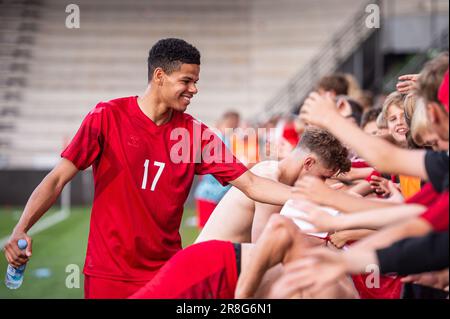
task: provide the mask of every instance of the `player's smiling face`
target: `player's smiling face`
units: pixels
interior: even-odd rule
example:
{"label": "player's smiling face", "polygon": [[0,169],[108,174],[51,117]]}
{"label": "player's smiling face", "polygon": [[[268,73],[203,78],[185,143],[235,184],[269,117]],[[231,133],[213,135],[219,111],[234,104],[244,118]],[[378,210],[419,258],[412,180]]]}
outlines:
{"label": "player's smiling face", "polygon": [[184,112],[193,97],[198,91],[196,84],[199,79],[200,66],[195,64],[181,64],[180,69],[168,74],[164,74],[164,78],[161,95],[164,101],[169,107],[178,111]]}

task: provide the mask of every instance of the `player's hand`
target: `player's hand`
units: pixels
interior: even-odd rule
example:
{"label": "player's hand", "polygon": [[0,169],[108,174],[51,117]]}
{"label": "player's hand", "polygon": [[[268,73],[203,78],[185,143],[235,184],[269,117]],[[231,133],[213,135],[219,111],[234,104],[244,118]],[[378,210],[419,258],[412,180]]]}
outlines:
{"label": "player's hand", "polygon": [[297,181],[294,186],[292,190],[293,194],[299,196],[315,203],[321,205],[329,205],[328,201],[332,196],[334,191],[322,181],[319,178],[311,176],[305,176]]}
{"label": "player's hand", "polygon": [[404,75],[399,77],[398,80],[399,80],[396,86],[396,88],[399,93],[406,94],[413,92],[415,88],[417,81],[419,77],[419,74],[407,74],[409,75]]}
{"label": "player's hand", "polygon": [[404,203],[405,200],[402,194],[397,185],[391,181],[388,181],[388,185],[387,185],[389,190],[390,196],[388,199],[388,201],[389,201],[397,203]]}
{"label": "player's hand", "polygon": [[388,187],[389,180],[380,176],[372,175],[369,183],[372,190],[378,195],[380,195],[384,197],[388,197],[391,195],[389,185]]}
{"label": "player's hand", "polygon": [[334,233],[329,236],[330,241],[336,248],[340,249],[345,246],[348,241],[350,240],[348,236],[346,231],[340,231],[335,233]]}
{"label": "player's hand", "polygon": [[[11,236],[5,246],[4,249],[5,256],[9,264],[16,268],[28,262],[32,254],[32,239],[24,232],[14,232]],[[19,249],[18,244],[18,239],[24,239],[28,242],[27,248],[23,251]]]}
{"label": "player's hand", "polygon": [[328,93],[325,97],[320,95],[316,92],[311,93],[302,106],[300,112],[300,119],[304,122],[311,125],[315,125],[323,128],[327,128],[328,126],[333,124],[333,119],[340,116],[337,108],[335,100]]}
{"label": "player's hand", "polygon": [[402,282],[407,283],[413,283],[426,286],[431,287],[442,290],[445,290],[449,285],[449,269],[445,269],[440,271],[424,273],[420,274],[410,275],[405,277],[401,279]]}
{"label": "player's hand", "polygon": [[326,232],[333,231],[339,227],[339,216],[333,216],[328,213],[324,211],[319,207],[310,203],[298,201],[294,201],[295,207],[301,210],[307,214],[300,216],[296,216],[294,217],[305,221],[313,225],[313,229],[308,229],[307,233]]}

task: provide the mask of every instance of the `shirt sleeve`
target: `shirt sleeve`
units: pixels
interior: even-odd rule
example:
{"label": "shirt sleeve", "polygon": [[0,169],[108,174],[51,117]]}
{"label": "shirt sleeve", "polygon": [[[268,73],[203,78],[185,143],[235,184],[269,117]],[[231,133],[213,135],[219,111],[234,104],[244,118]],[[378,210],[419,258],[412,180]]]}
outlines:
{"label": "shirt sleeve", "polygon": [[68,145],[61,154],[61,157],[65,158],[71,161],[79,170],[83,170],[91,166],[96,159],[100,156],[103,147],[104,135],[102,131],[104,125],[103,124],[104,108],[99,104],[90,112],[86,116],[76,134]]}
{"label": "shirt sleeve", "polygon": [[436,192],[431,184],[432,183],[427,183],[418,193],[411,197],[406,200],[407,205],[408,204],[414,203],[416,204],[420,204],[428,207],[432,206],[435,201],[440,197],[440,194]]}
{"label": "shirt sleeve", "polygon": [[196,164],[195,173],[199,175],[211,174],[224,186],[228,185],[229,182],[235,180],[248,170],[247,167],[240,162],[218,136],[210,129],[206,126],[202,124],[202,137],[205,136],[205,139],[202,138],[201,153],[201,160]]}
{"label": "shirt sleeve", "polygon": [[433,227],[434,231],[443,231],[448,230],[449,220],[449,194],[450,193],[446,192],[437,199],[434,204],[429,207],[426,212],[425,212],[419,217],[425,220]]}
{"label": "shirt sleeve", "polygon": [[433,187],[437,192],[442,192],[449,188],[448,187],[449,158],[448,153],[444,152],[439,152],[427,151],[425,158],[425,166],[429,181],[432,183]]}
{"label": "shirt sleeve", "polygon": [[432,233],[424,237],[408,238],[397,242],[389,247],[376,251],[379,263],[381,273],[385,274],[390,273],[395,273],[402,275],[416,274],[425,272],[436,271],[448,268],[449,264],[449,241],[448,232]]}

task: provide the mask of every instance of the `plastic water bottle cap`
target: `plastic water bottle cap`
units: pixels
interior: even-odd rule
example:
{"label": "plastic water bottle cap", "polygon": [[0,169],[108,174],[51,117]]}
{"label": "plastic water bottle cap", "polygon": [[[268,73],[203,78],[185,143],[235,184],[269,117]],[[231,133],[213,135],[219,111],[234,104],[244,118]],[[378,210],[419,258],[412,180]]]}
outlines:
{"label": "plastic water bottle cap", "polygon": [[24,249],[26,248],[28,243],[27,242],[27,241],[23,239],[19,239],[18,241],[18,245],[19,249],[23,250]]}

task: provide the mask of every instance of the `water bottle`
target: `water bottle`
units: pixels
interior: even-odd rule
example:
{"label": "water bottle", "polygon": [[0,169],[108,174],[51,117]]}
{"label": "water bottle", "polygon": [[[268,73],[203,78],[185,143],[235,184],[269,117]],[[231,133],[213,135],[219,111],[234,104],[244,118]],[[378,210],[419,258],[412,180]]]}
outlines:
{"label": "water bottle", "polygon": [[[23,281],[23,277],[26,266],[26,264],[24,264],[16,268],[8,264],[5,280],[5,285],[10,289],[16,289],[20,287]],[[23,239],[19,239],[21,240],[18,240],[18,246],[21,251],[27,247],[27,241]]]}

